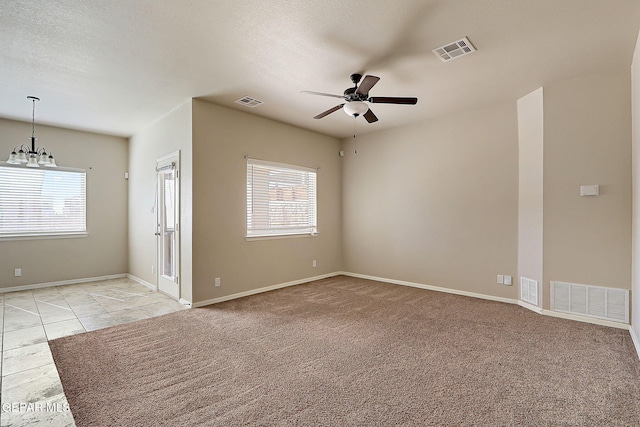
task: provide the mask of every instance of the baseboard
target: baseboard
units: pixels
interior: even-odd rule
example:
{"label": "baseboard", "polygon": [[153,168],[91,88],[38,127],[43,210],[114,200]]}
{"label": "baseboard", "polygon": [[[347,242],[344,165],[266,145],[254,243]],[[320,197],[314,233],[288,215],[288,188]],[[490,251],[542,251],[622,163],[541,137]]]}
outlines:
{"label": "baseboard", "polygon": [[[366,275],[347,272],[340,272],[337,274],[353,277],[413,287],[441,292],[506,303],[515,304],[542,315],[560,318],[615,328],[627,330],[631,327],[628,324],[568,314],[547,310],[541,308],[519,300],[488,295],[428,285],[417,283]],[[637,350],[640,346],[636,345]],[[640,349],[638,353],[640,357]]]}
{"label": "baseboard", "polygon": [[61,281],[27,285],[23,285],[10,287],[0,288],[0,293],[12,292],[37,289],[58,286],[68,285],[82,283],[116,279],[128,277],[128,275],[123,273],[123,274],[110,275],[93,277],[89,278],[75,279]]}
{"label": "baseboard", "polygon": [[142,279],[127,273],[126,277],[138,283],[155,291],[157,288],[155,285]]}
{"label": "baseboard", "polygon": [[628,328],[637,354],[640,360],[640,339],[635,332],[634,328],[631,326]]}
{"label": "baseboard", "polygon": [[440,287],[418,283],[392,279],[347,272],[339,272],[339,274],[347,276],[377,281],[405,286],[408,286],[422,289],[459,295],[488,300],[513,304],[518,304],[517,300],[513,299],[488,295],[453,289]]}
{"label": "baseboard", "polygon": [[517,304],[522,307],[535,312],[539,314],[543,314],[543,309],[537,306],[521,300],[517,300]]}
{"label": "baseboard", "polygon": [[336,276],[342,274],[341,272],[328,273],[328,274],[311,277],[269,286],[225,296],[206,300],[192,303],[192,307],[196,308],[244,297],[274,290],[297,285]]}
{"label": "baseboard", "polygon": [[629,324],[611,321],[588,317],[570,314],[559,312],[543,309],[540,314],[553,317],[593,324],[603,326],[626,330],[629,330],[630,326]]}

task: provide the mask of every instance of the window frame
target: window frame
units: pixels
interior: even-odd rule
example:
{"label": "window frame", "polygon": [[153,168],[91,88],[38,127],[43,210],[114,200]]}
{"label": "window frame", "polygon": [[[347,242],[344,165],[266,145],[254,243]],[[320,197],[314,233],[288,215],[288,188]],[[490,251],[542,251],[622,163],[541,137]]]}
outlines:
{"label": "window frame", "polygon": [[45,231],[40,231],[32,232],[23,230],[12,232],[4,232],[0,231],[0,241],[17,240],[57,239],[76,238],[86,237],[89,235],[87,224],[88,201],[87,192],[87,174],[85,169],[63,167],[49,168],[27,168],[21,165],[15,165],[4,162],[0,162],[0,168],[5,169],[14,169],[17,171],[41,172],[45,173],[66,172],[82,175],[80,186],[81,196],[84,203],[82,219],[82,230],[61,230],[48,229]]}
{"label": "window frame", "polygon": [[[312,168],[251,158],[246,156],[246,172],[245,237],[248,240],[279,239],[288,238],[310,237],[319,235],[317,218],[318,208],[318,201],[317,168]],[[287,174],[292,177],[299,173],[301,179],[306,180],[307,199],[306,203],[311,203],[311,206],[307,206],[304,214],[308,219],[308,223],[300,226],[282,227],[252,227],[256,202],[256,195],[253,166],[271,172],[278,172]],[[269,202],[269,194],[262,191],[261,200]],[[277,180],[259,180],[264,185],[271,185]],[[273,218],[268,210],[267,217],[269,221]],[[305,204],[301,199],[300,203]]]}

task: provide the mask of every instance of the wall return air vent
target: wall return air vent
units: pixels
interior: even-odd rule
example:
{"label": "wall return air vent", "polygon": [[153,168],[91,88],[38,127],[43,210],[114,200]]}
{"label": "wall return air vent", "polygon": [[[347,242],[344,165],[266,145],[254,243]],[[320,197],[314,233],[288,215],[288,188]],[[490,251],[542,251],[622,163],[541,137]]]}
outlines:
{"label": "wall return air vent", "polygon": [[629,323],[629,291],[625,289],[603,287],[561,282],[551,281],[551,310],[566,313],[624,323]]}
{"label": "wall return air vent", "polygon": [[441,61],[446,62],[467,55],[476,51],[475,47],[470,42],[467,37],[459,40],[437,48],[432,50]]}
{"label": "wall return air vent", "polygon": [[539,306],[539,296],[538,281],[531,279],[521,277],[520,286],[520,299],[525,302],[531,304],[535,306]]}

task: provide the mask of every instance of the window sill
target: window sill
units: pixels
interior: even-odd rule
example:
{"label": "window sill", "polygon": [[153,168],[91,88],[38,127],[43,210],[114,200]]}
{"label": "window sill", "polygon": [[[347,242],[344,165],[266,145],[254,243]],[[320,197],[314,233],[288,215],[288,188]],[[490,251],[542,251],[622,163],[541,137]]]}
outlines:
{"label": "window sill", "polygon": [[292,234],[276,235],[254,236],[245,236],[246,241],[272,240],[281,239],[304,238],[309,238],[316,237],[320,234],[316,233],[311,234],[307,233],[302,234]]}
{"label": "window sill", "polygon": [[52,234],[30,235],[8,235],[0,236],[0,241],[5,241],[28,240],[52,240],[59,239],[80,238],[84,238],[89,236],[89,232],[84,232],[82,233],[68,233]]}

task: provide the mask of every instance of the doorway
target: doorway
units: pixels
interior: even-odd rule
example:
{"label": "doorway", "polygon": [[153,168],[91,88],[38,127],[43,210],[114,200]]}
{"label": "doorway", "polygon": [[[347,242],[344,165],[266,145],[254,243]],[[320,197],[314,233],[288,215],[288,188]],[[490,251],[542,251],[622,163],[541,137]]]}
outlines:
{"label": "doorway", "polygon": [[180,270],[179,244],[180,240],[179,222],[180,206],[179,176],[180,164],[180,152],[178,151],[156,160],[157,184],[156,198],[157,204],[156,214],[157,222],[156,234],[157,260],[157,285],[159,291],[178,300],[180,296],[179,274]]}

